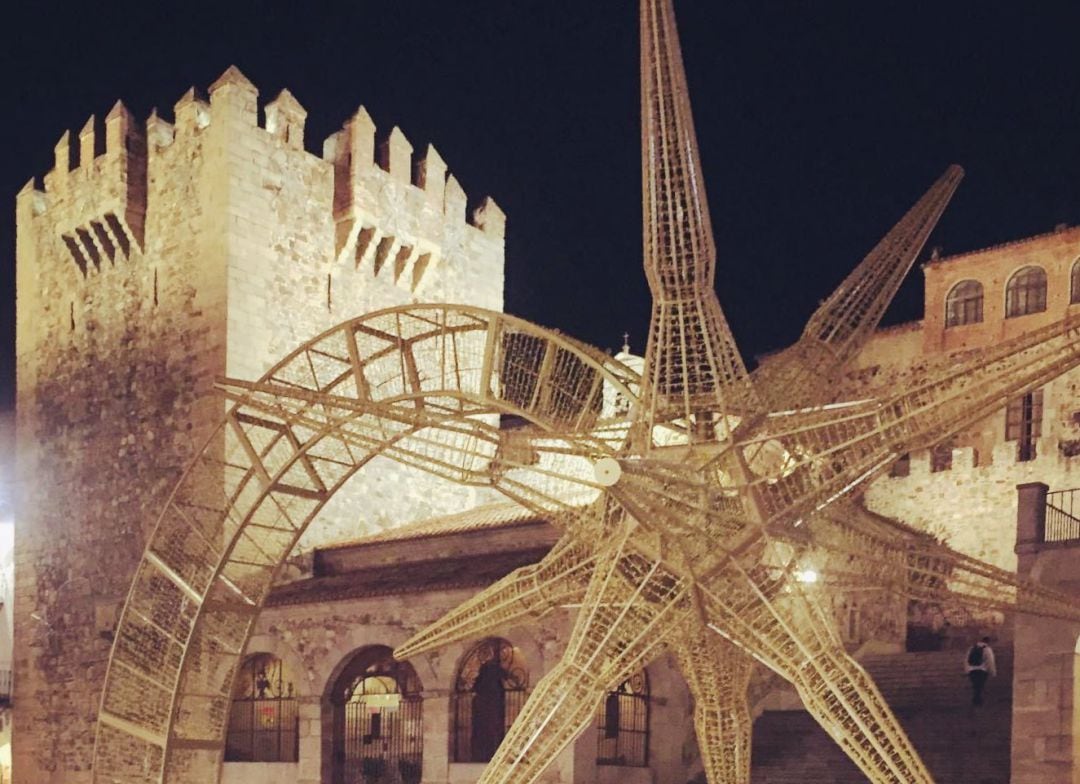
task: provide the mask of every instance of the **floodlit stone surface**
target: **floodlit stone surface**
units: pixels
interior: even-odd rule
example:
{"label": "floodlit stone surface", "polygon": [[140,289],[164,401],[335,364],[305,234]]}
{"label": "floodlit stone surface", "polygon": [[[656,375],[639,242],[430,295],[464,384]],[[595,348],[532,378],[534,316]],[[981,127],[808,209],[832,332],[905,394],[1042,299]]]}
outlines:
{"label": "floodlit stone surface", "polygon": [[[1073,227],[999,246],[931,261],[925,265],[925,318],[921,321],[881,330],[855,361],[850,388],[855,394],[890,385],[927,366],[947,364],[968,350],[989,346],[1076,313],[1080,305],[1072,302],[1071,273],[1080,260],[1080,227]],[[940,535],[959,550],[1005,568],[1015,569],[1016,484],[1033,481],[1046,482],[1053,491],[1080,486],[1080,372],[1074,370],[1044,386],[1041,434],[1035,440],[1035,459],[1018,461],[1016,441],[1005,441],[1005,410],[997,413],[956,437],[951,469],[933,472],[928,451],[912,454],[908,476],[880,478],[865,491],[868,508]],[[1012,274],[1027,265],[1038,265],[1047,272],[1046,311],[1005,319],[1005,287]],[[958,282],[975,279],[983,284],[983,322],[945,328],[946,296]]]}
{"label": "floodlit stone surface", "polygon": [[[376,128],[363,108],[325,143],[323,158],[304,151],[304,108],[287,90],[266,106],[266,128],[258,126],[258,89],[232,67],[211,88],[208,102],[190,90],[176,105],[172,124],[153,114],[143,127],[118,103],[100,124],[88,120],[74,147],[67,132],[56,146],[56,163],[40,190],[31,180],[17,198],[17,323],[19,479],[23,488],[18,526],[16,775],[26,782],[88,782],[98,700],[116,617],[150,528],[181,471],[222,413],[223,403],[211,392],[215,376],[258,377],[287,349],[348,317],[391,305],[420,301],[462,301],[497,310],[502,307],[504,217],[492,201],[467,221],[465,194],[432,147],[413,176],[408,142],[398,128],[392,134],[391,172],[379,167],[375,151]],[[398,465],[374,466],[340,495],[305,541],[305,547],[397,519],[455,510],[475,498],[443,484],[439,490]]]}
{"label": "floodlit stone surface", "polygon": [[[1016,622],[1014,697],[1011,746],[1012,762],[1012,784],[1041,784],[1060,781],[1075,784],[1080,778],[1080,624],[1056,623],[1044,618],[1019,617]],[[1019,559],[1018,570],[1020,574],[1074,595],[1080,594],[1080,547],[1076,541],[1047,543],[1041,541],[1045,523],[1047,486],[1042,483],[1029,483],[1018,488],[1018,525],[1016,551]]]}
{"label": "floodlit stone surface", "polygon": [[[412,540],[404,537],[385,543],[360,543],[325,551],[324,576],[282,586],[269,599],[247,649],[250,654],[266,652],[280,658],[296,677],[296,690],[301,706],[298,763],[224,763],[221,784],[275,784],[281,782],[308,784],[331,781],[333,711],[325,702],[336,677],[352,655],[373,645],[396,646],[474,594],[479,569],[462,565],[455,573],[457,586],[431,582],[424,560],[430,557],[472,560],[513,559],[550,545],[556,533],[545,526],[534,524]],[[685,684],[667,656],[647,668],[651,692],[649,767],[597,766],[597,726],[559,756],[541,780],[547,784],[593,781],[603,784],[684,784],[700,768],[690,717],[690,699]],[[484,767],[481,763],[454,762],[451,752],[451,699],[459,667],[478,639],[410,659],[423,686],[423,781],[473,783]],[[499,636],[518,648],[528,669],[528,682],[532,686],[561,658],[571,627],[572,613],[560,609],[539,622],[501,628]],[[362,573],[390,565],[414,575],[414,585],[404,590],[379,590]],[[351,584],[340,577],[356,575]]]}

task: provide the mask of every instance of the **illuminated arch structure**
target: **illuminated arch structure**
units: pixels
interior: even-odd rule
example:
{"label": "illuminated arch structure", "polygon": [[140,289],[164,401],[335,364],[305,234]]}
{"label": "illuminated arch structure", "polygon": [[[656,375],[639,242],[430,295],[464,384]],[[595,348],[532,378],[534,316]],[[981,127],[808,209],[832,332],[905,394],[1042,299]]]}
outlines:
{"label": "illuminated arch structure", "polygon": [[[1034,612],[1078,621],[1076,602],[921,538],[875,530],[843,499],[905,452],[930,447],[1080,362],[1080,319],[1043,327],[898,389],[852,403],[833,400],[836,378],[867,341],[962,175],[951,167],[813,315],[801,339],[752,376],[745,370],[715,293],[715,250],[670,0],[643,0],[641,18],[645,266],[654,306],[641,376],[595,350],[511,317],[464,307],[418,306],[387,310],[342,324],[296,350],[258,381],[223,380],[219,386],[235,403],[177,486],[145,551],[119,624],[100,710],[94,772],[96,782],[208,782],[218,777],[232,682],[250,631],[280,565],[330,496],[374,456],[385,456],[454,482],[493,488],[557,525],[564,537],[542,561],[500,580],[395,651],[400,660],[451,642],[481,638],[504,624],[567,602],[581,604],[563,660],[538,682],[481,778],[482,784],[534,782],[557,752],[590,726],[605,695],[662,652],[672,651],[695,699],[695,727],[705,771],[712,784],[748,782],[750,724],[745,692],[754,660],[793,684],[808,711],[873,782],[926,783],[931,777],[872,681],[844,649],[817,592],[797,577],[857,558],[876,565],[877,583],[919,599]],[[512,431],[498,428],[505,413],[528,423]]]}
{"label": "illuminated arch structure", "polygon": [[[208,780],[220,757],[219,721],[227,715],[232,678],[254,620],[276,572],[302,532],[338,488],[374,456],[388,456],[461,482],[485,482],[492,462],[506,465],[508,487],[518,486],[512,476],[514,440],[498,430],[498,414],[515,414],[548,429],[606,427],[625,436],[625,418],[605,421],[601,408],[605,384],[633,399],[631,373],[605,355],[505,315],[450,305],[392,309],[343,324],[300,348],[241,394],[248,401],[234,406],[180,482],[158,524],[136,576],[118,633],[100,719],[96,771],[100,780],[142,781],[163,763],[166,746],[174,780]],[[566,372],[543,378],[529,355],[507,354],[506,346],[525,347]],[[364,410],[366,401],[393,409],[393,421]],[[327,394],[338,402],[328,409]]]}

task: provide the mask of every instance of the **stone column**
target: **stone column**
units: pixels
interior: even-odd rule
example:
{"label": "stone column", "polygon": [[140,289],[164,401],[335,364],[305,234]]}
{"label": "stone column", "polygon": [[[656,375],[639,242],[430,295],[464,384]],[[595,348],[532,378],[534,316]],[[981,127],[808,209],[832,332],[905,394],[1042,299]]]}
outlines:
{"label": "stone column", "polygon": [[319,784],[322,780],[321,773],[322,759],[322,700],[318,695],[300,697],[299,702],[299,776],[297,784]]}
{"label": "stone column", "polygon": [[[1046,784],[1050,782],[1080,784],[1080,768],[1076,758],[1077,732],[1080,728],[1076,700],[1079,626],[1064,621],[1019,614],[1015,624],[1011,766],[1011,784]],[[1019,557],[1019,576],[1067,593],[1076,593],[1080,586],[1080,548],[1044,543],[1047,487],[1043,482],[1018,485],[1016,552]]]}
{"label": "stone column", "polygon": [[1038,545],[1044,541],[1045,533],[1045,517],[1046,499],[1049,489],[1046,484],[1038,482],[1017,485],[1018,496],[1016,542],[1016,553],[1021,554],[1031,551],[1032,546]]}
{"label": "stone column", "polygon": [[449,780],[450,694],[449,689],[425,689],[423,693],[423,782],[434,784],[443,784]]}

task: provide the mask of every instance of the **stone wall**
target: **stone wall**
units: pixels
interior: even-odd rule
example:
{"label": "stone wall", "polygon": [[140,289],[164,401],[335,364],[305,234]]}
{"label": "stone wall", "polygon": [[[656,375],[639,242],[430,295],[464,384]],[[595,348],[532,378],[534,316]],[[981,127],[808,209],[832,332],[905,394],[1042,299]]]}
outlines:
{"label": "stone wall", "polygon": [[[325,698],[334,679],[354,652],[372,645],[395,646],[471,596],[472,588],[269,607],[261,615],[247,652],[275,654],[295,676],[301,711],[299,763],[224,763],[222,784],[268,784],[279,781],[312,784],[330,780],[330,752],[326,742],[331,714]],[[600,784],[684,784],[693,776],[697,759],[689,693],[672,660],[665,656],[647,667],[652,698],[651,709],[650,768],[596,766],[596,726],[589,727],[571,747],[562,752],[539,780],[545,784],[596,782]],[[423,685],[423,781],[435,784],[472,784],[484,769],[483,763],[454,763],[450,758],[450,699],[458,667],[475,642],[454,645],[411,661]],[[527,662],[531,687],[560,659],[570,632],[571,615],[559,610],[538,623],[502,629],[497,633],[520,650]]]}
{"label": "stone wall", "polygon": [[[854,396],[897,385],[920,370],[945,367],[969,350],[995,345],[1028,330],[1044,326],[1076,312],[1080,305],[1072,302],[1071,274],[1080,257],[1080,228],[1076,227],[960,256],[933,260],[925,266],[925,320],[881,330],[854,364],[848,386]],[[1043,387],[1042,431],[1032,460],[1019,462],[1016,441],[1005,441],[1005,410],[999,411],[955,438],[951,469],[932,473],[928,451],[912,453],[908,476],[884,476],[870,485],[864,494],[867,508],[935,533],[962,551],[1006,568],[1014,569],[1015,485],[1036,480],[1048,483],[1053,491],[1080,486],[1080,415],[1080,371],[1075,370]],[[1044,312],[1005,319],[1005,284],[1016,270],[1031,263],[1043,267],[1047,274],[1047,306]],[[947,294],[957,282],[976,279],[984,286],[983,322],[945,328],[945,305]]]}
{"label": "stone wall", "polygon": [[[1018,616],[1016,620],[1011,763],[1011,784],[1042,784],[1046,782],[1080,784],[1080,677],[1080,625],[1031,616]],[[1052,588],[1080,597],[1080,541],[1047,544],[1041,541],[1044,528],[1046,484],[1029,483],[1019,487],[1016,548],[1020,575]]]}
{"label": "stone wall", "polygon": [[[413,172],[405,138],[395,129],[387,146],[386,172],[375,161],[375,129],[362,111],[327,143],[325,159],[303,149],[304,109],[286,92],[265,107],[261,126],[255,87],[231,68],[211,88],[208,103],[190,91],[176,104],[172,124],[153,114],[143,129],[119,103],[100,126],[90,119],[74,144],[64,133],[41,191],[32,179],[17,197],[17,475],[20,491],[17,532],[15,767],[20,781],[73,784],[88,781],[97,704],[117,614],[145,540],[165,497],[224,409],[211,387],[219,375],[258,377],[291,346],[333,324],[375,308],[434,296],[501,309],[504,216],[490,200],[467,222],[464,195],[432,148]],[[372,466],[364,480],[329,513],[321,536],[331,539],[365,525],[458,509],[471,499],[451,490],[429,491],[424,477]],[[367,492],[371,500],[351,509],[346,503]],[[365,236],[375,244],[367,255],[356,250]]]}
{"label": "stone wall", "polygon": [[[12,627],[14,591],[13,535],[14,493],[14,412],[0,411],[0,672],[10,673],[12,667],[13,647]],[[11,707],[0,707],[0,781],[11,781]]]}

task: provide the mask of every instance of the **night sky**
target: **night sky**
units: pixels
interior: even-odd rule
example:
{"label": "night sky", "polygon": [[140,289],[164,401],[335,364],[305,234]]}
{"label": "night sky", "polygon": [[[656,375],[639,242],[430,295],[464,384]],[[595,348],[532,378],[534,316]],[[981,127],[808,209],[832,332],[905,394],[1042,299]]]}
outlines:
{"label": "night sky", "polygon": [[[264,102],[287,86],[308,110],[307,145],[312,151],[363,103],[383,133],[399,124],[418,152],[432,140],[474,202],[490,193],[508,213],[506,309],[606,348],[618,348],[624,330],[642,351],[649,301],[641,269],[637,9],[633,0],[376,2],[347,3],[138,3],[23,3],[0,14],[6,119],[0,154],[0,292],[0,408],[13,403],[14,195],[27,180],[51,169],[53,145],[65,129],[78,130],[90,114],[104,115],[119,97],[142,119],[156,105],[170,118],[172,105],[191,84],[204,89],[232,62],[259,87]],[[950,163],[961,163],[969,174],[930,242],[951,254],[1051,230],[1058,223],[1080,224],[1080,1],[1030,3],[688,2],[676,3],[718,247],[719,296],[746,358],[791,342],[814,307]],[[895,322],[921,317],[921,275],[916,270],[885,320]]]}

